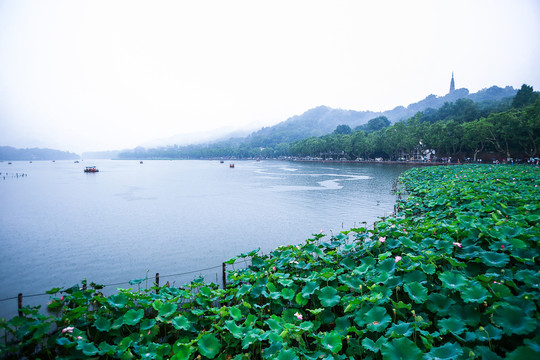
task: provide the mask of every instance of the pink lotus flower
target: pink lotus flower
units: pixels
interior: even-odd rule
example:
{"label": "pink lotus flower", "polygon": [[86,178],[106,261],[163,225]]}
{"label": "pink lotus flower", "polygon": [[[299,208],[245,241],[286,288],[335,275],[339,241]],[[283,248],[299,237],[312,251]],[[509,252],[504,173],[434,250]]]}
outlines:
{"label": "pink lotus flower", "polygon": [[380,237],[378,240],[379,242],[384,243],[386,239],[386,237]]}
{"label": "pink lotus flower", "polygon": [[77,336],[78,341],[79,340],[82,340],[83,339],[82,336]]}
{"label": "pink lotus flower", "polygon": [[503,245],[501,245],[501,249],[504,250],[505,248],[505,246]]}
{"label": "pink lotus flower", "polygon": [[460,248],[462,247],[462,244],[458,242],[453,242],[453,246],[454,245]]}
{"label": "pink lotus flower", "polygon": [[273,271],[276,271],[276,267],[274,265],[272,268]]}
{"label": "pink lotus flower", "polygon": [[396,256],[395,259],[395,263],[399,262],[402,258],[401,256]]}
{"label": "pink lotus flower", "polygon": [[62,332],[63,334],[67,332],[70,333],[72,333],[74,329],[74,327],[67,327],[63,329]]}
{"label": "pink lotus flower", "polygon": [[64,296],[61,296],[60,301],[63,301],[64,300]]}
{"label": "pink lotus flower", "polygon": [[303,316],[299,313],[297,312],[293,315],[299,320],[303,320]]}

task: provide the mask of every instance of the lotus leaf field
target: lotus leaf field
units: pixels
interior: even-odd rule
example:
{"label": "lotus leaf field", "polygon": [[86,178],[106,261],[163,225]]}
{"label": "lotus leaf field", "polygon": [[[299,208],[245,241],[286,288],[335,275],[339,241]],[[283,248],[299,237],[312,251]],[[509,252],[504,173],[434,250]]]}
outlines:
{"label": "lotus leaf field", "polygon": [[463,166],[413,168],[400,177],[401,191],[407,195],[397,202],[397,214],[376,223],[373,229],[357,228],[334,235],[315,234],[301,245],[281,246],[266,256],[254,251],[229,260],[231,266],[239,259],[252,259],[250,268],[229,271],[227,289],[196,279],[182,288],[163,286],[140,290],[122,289],[107,298],[99,293],[99,286],[51,290],[51,307],[57,311],[56,316],[45,316],[33,308],[25,308],[23,315],[0,323],[5,335],[0,347],[1,358],[79,359],[83,358],[160,359],[416,359],[540,359],[539,309],[540,169],[534,166],[481,165]]}

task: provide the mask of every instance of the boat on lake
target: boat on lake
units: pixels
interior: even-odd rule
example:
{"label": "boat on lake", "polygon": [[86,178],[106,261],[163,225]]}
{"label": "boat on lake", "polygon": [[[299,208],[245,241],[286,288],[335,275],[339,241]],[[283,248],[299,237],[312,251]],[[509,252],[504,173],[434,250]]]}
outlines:
{"label": "boat on lake", "polygon": [[234,168],[235,167],[234,163],[230,163],[229,167],[230,165],[230,168]]}
{"label": "boat on lake", "polygon": [[89,166],[84,169],[85,174],[86,173],[96,173],[100,171],[95,167],[97,166]]}

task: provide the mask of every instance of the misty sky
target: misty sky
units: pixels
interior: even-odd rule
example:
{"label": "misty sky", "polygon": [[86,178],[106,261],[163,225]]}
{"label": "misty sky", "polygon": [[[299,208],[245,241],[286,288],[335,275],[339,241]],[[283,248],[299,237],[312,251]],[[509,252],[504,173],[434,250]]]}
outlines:
{"label": "misty sky", "polygon": [[381,111],[418,101],[430,94],[443,95],[448,92],[451,73],[455,73],[456,88],[466,87],[472,92],[495,85],[519,87],[525,82],[540,91],[540,0],[320,1],[309,0],[237,1],[113,1],[0,0],[0,145],[20,147],[48,147],[75,152],[132,148],[145,142],[178,134],[216,130],[270,126],[319,105],[345,109]]}

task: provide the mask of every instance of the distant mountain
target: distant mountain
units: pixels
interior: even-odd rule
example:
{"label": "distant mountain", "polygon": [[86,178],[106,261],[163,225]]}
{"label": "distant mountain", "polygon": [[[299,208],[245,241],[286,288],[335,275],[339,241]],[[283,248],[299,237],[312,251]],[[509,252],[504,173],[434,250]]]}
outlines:
{"label": "distant mountain", "polygon": [[477,102],[486,102],[495,101],[514,96],[518,91],[510,86],[503,88],[494,86],[471,94],[466,88],[458,89],[442,97],[431,95],[420,101],[409,105],[407,107],[399,106],[391,110],[380,112],[336,109],[325,106],[321,106],[308,110],[302,114],[293,116],[286,120],[271,127],[265,127],[250,134],[245,140],[252,146],[274,146],[280,143],[285,143],[313,136],[320,136],[333,132],[338,125],[346,124],[353,128],[365,124],[371,119],[381,116],[385,116],[392,122],[412,117],[417,113],[430,108],[437,109],[448,103],[464,98]]}
{"label": "distant mountain", "polygon": [[178,146],[202,144],[212,143],[232,138],[245,137],[254,129],[248,130],[234,130],[230,128],[221,128],[207,132],[198,132],[186,134],[179,134],[166,138],[158,139],[141,144],[140,147],[149,148],[172,145],[173,144]]}
{"label": "distant mountain", "polygon": [[82,154],[82,158],[85,159],[115,159],[121,151],[122,150],[112,150],[108,151],[103,151],[87,152],[83,152]]}
{"label": "distant mountain", "polygon": [[44,160],[72,160],[81,158],[79,155],[65,151],[56,150],[52,149],[33,148],[29,149],[19,149],[7,146],[0,146],[0,161],[21,161]]}

